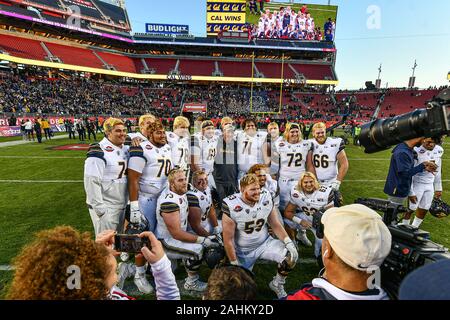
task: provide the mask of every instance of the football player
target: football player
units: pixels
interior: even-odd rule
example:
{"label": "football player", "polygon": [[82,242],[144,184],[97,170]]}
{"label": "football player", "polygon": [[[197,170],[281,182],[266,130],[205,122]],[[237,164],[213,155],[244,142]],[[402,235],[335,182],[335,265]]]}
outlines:
{"label": "football player", "polygon": [[[156,229],[156,210],[157,198],[166,184],[168,174],[172,167],[171,153],[171,149],[166,140],[166,134],[160,121],[156,120],[143,129],[146,134],[145,139],[137,146],[131,146],[130,151],[130,158],[128,163],[130,211],[130,225],[136,229],[140,229],[142,225],[148,225],[148,229],[154,233]],[[145,259],[141,258],[136,258],[136,269],[134,277],[134,282],[140,291],[146,293],[152,293],[153,289],[146,278],[145,273]]]}
{"label": "football player", "polygon": [[[306,171],[315,173],[315,169],[312,162],[312,145],[311,141],[303,140],[302,132],[299,124],[293,123],[288,123],[282,139],[275,144],[275,152],[278,157],[277,161],[279,164],[279,172],[280,202],[280,210],[283,211],[289,201],[292,188],[296,185],[301,174]],[[312,246],[312,244],[307,237],[306,230],[300,229],[297,235],[297,239],[306,246]],[[293,234],[293,231],[288,228],[287,230],[289,234]]]}
{"label": "football player", "polygon": [[137,139],[139,143],[147,140],[147,135],[146,130],[150,123],[152,123],[156,121],[156,117],[150,114],[147,114],[140,117],[138,122],[140,130],[140,132],[132,133],[128,133],[128,135],[132,140]]}
{"label": "football player", "polygon": [[[442,194],[442,183],[441,179],[442,165],[442,158],[444,151],[442,147],[436,144],[435,140],[431,138],[426,138],[420,147],[415,147],[414,150],[417,155],[414,166],[417,166],[424,162],[430,161],[435,163],[438,167],[436,173],[424,171],[413,176],[411,190],[409,198],[409,208],[411,212],[416,211],[415,217],[413,221],[412,226],[419,228],[424,219],[427,212],[430,208],[434,197],[437,198],[441,198]],[[406,213],[402,224],[409,224],[411,213]]]}
{"label": "football player", "polygon": [[200,236],[187,232],[189,206],[187,198],[187,179],[182,169],[175,169],[170,172],[168,179],[169,181],[169,187],[165,188],[158,199],[157,206],[157,222],[156,236],[161,242],[170,260],[183,259],[188,276],[185,281],[184,288],[191,291],[198,291],[203,292],[206,288],[207,284],[199,280],[198,270],[202,261],[202,256],[204,248],[214,247],[219,245],[215,236],[206,237]]}
{"label": "football player", "polygon": [[345,146],[344,141],[340,138],[332,138],[326,136],[326,127],[325,123],[316,123],[312,128],[313,139],[311,139],[313,146],[313,162],[316,172],[317,178],[320,184],[324,186],[331,186],[335,191],[339,190],[340,186],[348,171],[349,165],[345,150]]}
{"label": "football player", "polygon": [[190,134],[189,130],[190,124],[189,120],[185,117],[179,116],[174,119],[173,128],[173,132],[167,132],[166,136],[168,143],[171,147],[172,153],[173,166],[177,166],[185,171],[187,177],[189,177],[190,149]]}
{"label": "football player", "polygon": [[142,219],[146,218],[148,222],[150,231],[154,232],[156,228],[156,201],[163,188],[166,186],[168,174],[172,168],[172,152],[170,147],[167,143],[165,130],[161,122],[158,120],[149,125],[146,130],[148,140],[144,141],[138,146],[130,148],[130,157],[128,165],[130,204],[130,223],[140,223]]}
{"label": "football player", "polygon": [[[290,199],[284,211],[285,223],[292,229],[312,229],[315,237],[315,255],[318,259],[321,257],[320,252],[322,241],[316,236],[316,230],[312,228],[313,215],[317,213],[321,210],[326,210],[334,206],[334,193],[332,187],[321,186],[313,173],[309,172],[305,172],[301,174],[298,184],[292,188],[290,195]],[[296,213],[297,210],[301,210],[299,214]]]}
{"label": "football player", "polygon": [[216,156],[217,150],[217,145],[218,141],[214,133],[215,128],[213,122],[209,120],[202,121],[201,130],[201,134],[196,136],[194,134],[191,138],[191,168],[193,172],[203,170],[208,176],[208,180],[210,188],[215,188],[215,184],[214,179],[212,174],[214,167],[214,161]]}
{"label": "football player", "polygon": [[279,220],[283,225],[283,219],[281,213],[279,209],[280,197],[280,190],[277,181],[273,179],[268,173],[268,169],[265,165],[257,164],[249,168],[248,174],[255,174],[258,178],[261,190],[265,189],[269,192],[272,198],[274,205],[274,210],[276,210]]}
{"label": "football player", "polygon": [[206,173],[202,171],[198,171],[193,174],[192,180],[193,184],[193,188],[187,192],[187,197],[189,205],[189,215],[188,219],[190,228],[195,234],[206,237],[213,235],[220,235],[222,231],[222,228],[217,219],[215,208],[212,202],[211,190],[208,185],[208,177]]}
{"label": "football player", "polygon": [[[285,280],[288,274],[294,267],[298,258],[297,248],[287,234],[278,218],[270,193],[266,190],[261,190],[259,181],[257,176],[253,174],[247,174],[240,181],[240,188],[241,192],[224,199],[222,207],[223,213],[223,236],[226,253],[231,264],[240,265],[251,270],[258,259],[278,262],[278,272],[269,285],[279,298],[286,297],[284,286]],[[268,231],[269,224],[278,239],[271,238]]]}
{"label": "football player", "polygon": [[270,174],[274,177],[276,176],[279,170],[279,167],[278,156],[275,149],[275,145],[283,138],[280,135],[279,127],[277,123],[276,122],[272,122],[267,126],[268,137],[270,137],[271,155],[271,159]]}
{"label": "football player", "polygon": [[283,139],[279,140],[275,145],[275,151],[278,156],[279,170],[280,202],[280,209],[283,211],[290,197],[290,192],[302,173],[306,171],[314,172],[314,167],[312,161],[312,142],[303,140],[299,124],[293,123],[287,124]]}
{"label": "football player", "polygon": [[127,181],[128,146],[123,146],[126,138],[126,130],[123,122],[119,119],[113,118],[109,118],[104,123],[104,130],[106,137],[98,143],[91,144],[85,161],[84,170],[84,186],[86,194],[86,201],[94,228],[96,235],[106,230],[115,230],[121,233],[125,211],[128,202]]}
{"label": "football player", "polygon": [[232,118],[228,117],[225,117],[221,119],[220,124],[220,129],[216,129],[215,131],[215,135],[218,137],[222,136],[224,128],[225,128],[230,125],[233,126],[234,126],[234,122]]}
{"label": "football player", "polygon": [[239,172],[238,179],[242,178],[247,172],[253,164],[264,164],[268,166],[270,165],[270,150],[267,141],[267,132],[257,132],[256,121],[252,119],[246,119],[243,124],[244,131],[237,135],[238,149],[238,160]]}

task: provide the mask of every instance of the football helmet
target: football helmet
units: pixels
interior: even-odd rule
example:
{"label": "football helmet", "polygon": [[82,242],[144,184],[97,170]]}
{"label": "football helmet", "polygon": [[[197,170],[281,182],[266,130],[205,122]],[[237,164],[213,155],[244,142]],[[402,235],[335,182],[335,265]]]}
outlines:
{"label": "football helmet", "polygon": [[450,215],[450,206],[441,199],[437,198],[434,198],[431,206],[429,210],[430,214],[438,218],[442,218],[446,217]]}

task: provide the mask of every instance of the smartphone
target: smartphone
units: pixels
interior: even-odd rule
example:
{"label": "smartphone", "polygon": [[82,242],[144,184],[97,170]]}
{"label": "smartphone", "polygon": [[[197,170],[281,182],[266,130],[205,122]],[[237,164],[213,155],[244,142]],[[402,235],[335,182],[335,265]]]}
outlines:
{"label": "smartphone", "polygon": [[116,234],[115,237],[115,243],[114,241],[115,250],[120,252],[135,253],[141,253],[141,248],[146,247],[151,249],[150,241],[147,237],[141,238],[137,235],[121,234]]}

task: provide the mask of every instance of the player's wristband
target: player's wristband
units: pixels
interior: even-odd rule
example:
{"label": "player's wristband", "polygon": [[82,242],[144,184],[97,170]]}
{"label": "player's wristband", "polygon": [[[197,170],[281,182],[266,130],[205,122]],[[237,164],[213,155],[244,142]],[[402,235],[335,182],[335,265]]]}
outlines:
{"label": "player's wristband", "polygon": [[133,211],[138,211],[139,209],[139,205],[138,201],[131,201],[130,204],[130,210]]}
{"label": "player's wristband", "polygon": [[292,241],[289,236],[285,238],[284,241],[285,244],[291,243]]}
{"label": "player's wristband", "polygon": [[200,236],[198,237],[197,238],[196,242],[197,244],[201,244],[205,241],[205,237]]}
{"label": "player's wristband", "polygon": [[298,224],[299,226],[301,224],[302,220],[303,219],[298,218],[300,217],[294,216],[292,219],[292,221]]}

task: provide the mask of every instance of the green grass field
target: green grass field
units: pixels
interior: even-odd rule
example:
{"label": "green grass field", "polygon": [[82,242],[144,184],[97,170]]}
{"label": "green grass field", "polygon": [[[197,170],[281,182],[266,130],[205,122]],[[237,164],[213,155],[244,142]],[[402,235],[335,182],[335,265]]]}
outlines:
{"label": "green grass field", "polygon": [[[46,142],[41,145],[34,143],[25,145],[0,148],[0,265],[9,265],[23,246],[33,238],[33,233],[60,225],[70,225],[81,231],[92,231],[91,223],[85,203],[85,195],[82,181],[85,151],[53,151],[52,147],[74,143],[74,140],[62,139]],[[390,155],[389,151],[368,155],[364,154],[360,147],[348,146],[346,150],[350,163],[350,170],[341,188],[346,203],[350,205],[357,197],[373,197],[386,198],[382,191],[388,168]],[[299,264],[289,277],[286,284],[286,290],[291,291],[300,287],[302,283],[308,282],[318,274],[318,267],[312,260],[314,256],[311,248],[300,247],[300,259],[309,259]],[[431,232],[431,239],[450,248],[450,218],[439,220],[429,215],[420,227]],[[254,270],[258,283],[259,299],[275,299],[274,295],[267,285],[276,271],[276,265],[256,265]],[[450,156],[444,153],[443,172],[444,201],[450,202],[450,193],[444,191],[450,189],[450,185],[446,169],[450,166]],[[12,277],[12,271],[0,271],[0,297],[4,296],[4,288]],[[185,275],[183,268],[178,268],[177,279],[183,279]],[[203,267],[201,274],[205,281],[210,271]],[[449,139],[443,147],[448,150]]]}
{"label": "green grass field", "polygon": [[[310,12],[312,17],[314,18],[316,27],[320,27],[323,31],[325,22],[328,21],[328,18],[332,18],[336,22],[338,6],[333,6],[321,5],[307,4],[308,11]],[[273,13],[275,10],[279,12],[281,7],[291,6],[291,8],[297,12],[300,10],[303,4],[296,3],[294,4],[288,3],[286,0],[286,3],[274,2],[266,3],[264,6],[264,10],[269,9]],[[246,22],[257,25],[261,15],[254,15],[250,13],[249,7],[247,4],[246,18]],[[258,6],[258,12],[259,10],[259,4]]]}

